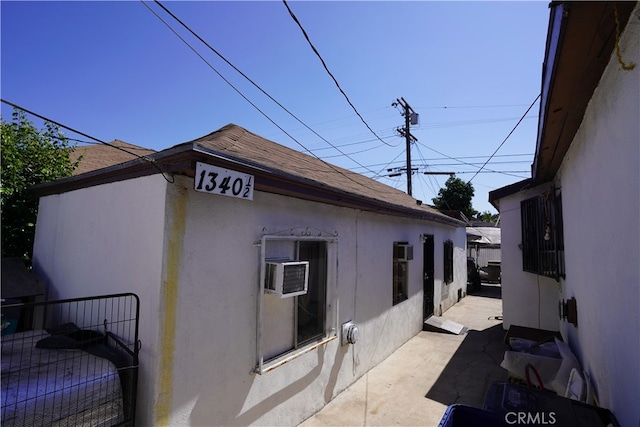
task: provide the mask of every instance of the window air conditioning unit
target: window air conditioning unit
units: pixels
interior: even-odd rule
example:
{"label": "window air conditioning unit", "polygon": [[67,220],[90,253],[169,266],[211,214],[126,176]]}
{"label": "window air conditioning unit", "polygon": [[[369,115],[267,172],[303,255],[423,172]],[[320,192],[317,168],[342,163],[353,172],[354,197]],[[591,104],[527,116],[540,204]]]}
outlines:
{"label": "window air conditioning unit", "polygon": [[306,294],[308,290],[309,261],[288,261],[266,261],[265,282],[264,287],[266,293],[272,294],[283,298]]}
{"label": "window air conditioning unit", "polygon": [[407,244],[397,244],[396,247],[396,260],[399,261],[406,261],[413,260],[413,245]]}

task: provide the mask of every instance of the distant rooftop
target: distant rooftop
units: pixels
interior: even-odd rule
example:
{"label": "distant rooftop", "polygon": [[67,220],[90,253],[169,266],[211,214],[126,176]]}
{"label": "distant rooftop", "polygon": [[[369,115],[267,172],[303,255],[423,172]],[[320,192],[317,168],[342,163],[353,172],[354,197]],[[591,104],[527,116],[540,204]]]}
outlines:
{"label": "distant rooftop", "polygon": [[78,166],[74,171],[74,175],[78,175],[84,173],[119,164],[135,159],[139,156],[145,156],[155,153],[155,150],[145,148],[118,140],[114,140],[108,144],[122,148],[122,150],[103,144],[81,146],[77,146],[70,156],[73,162],[77,161],[82,155]]}

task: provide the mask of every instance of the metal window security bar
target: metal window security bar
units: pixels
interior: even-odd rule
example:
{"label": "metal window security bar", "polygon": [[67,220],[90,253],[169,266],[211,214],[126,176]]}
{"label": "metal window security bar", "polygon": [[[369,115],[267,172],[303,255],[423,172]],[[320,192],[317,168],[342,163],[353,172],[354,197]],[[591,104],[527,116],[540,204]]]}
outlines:
{"label": "metal window security bar", "polygon": [[563,225],[561,194],[555,194],[555,190],[551,189],[547,193],[521,201],[522,251],[523,270],[529,272],[552,278],[558,281],[565,277]]}
{"label": "metal window security bar", "polygon": [[29,317],[22,324],[31,326],[2,334],[1,414],[3,426],[95,425],[106,426],[133,426],[135,419],[138,370],[138,356],[140,345],[138,335],[139,299],[134,293],[121,294],[29,303],[3,301],[2,308],[3,328],[9,319]]}

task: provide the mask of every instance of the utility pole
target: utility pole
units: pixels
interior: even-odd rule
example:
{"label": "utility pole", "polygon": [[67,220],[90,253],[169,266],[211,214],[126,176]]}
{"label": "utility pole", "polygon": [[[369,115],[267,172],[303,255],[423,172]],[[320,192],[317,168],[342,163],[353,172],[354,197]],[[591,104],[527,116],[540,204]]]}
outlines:
{"label": "utility pole", "polygon": [[397,128],[398,133],[406,139],[406,163],[407,185],[407,193],[412,196],[412,182],[411,153],[411,142],[417,142],[417,139],[410,132],[410,124],[414,125],[418,124],[418,115],[411,107],[403,97],[401,97],[391,104],[394,107],[400,106],[404,110],[400,113],[405,117],[405,124],[404,128]]}

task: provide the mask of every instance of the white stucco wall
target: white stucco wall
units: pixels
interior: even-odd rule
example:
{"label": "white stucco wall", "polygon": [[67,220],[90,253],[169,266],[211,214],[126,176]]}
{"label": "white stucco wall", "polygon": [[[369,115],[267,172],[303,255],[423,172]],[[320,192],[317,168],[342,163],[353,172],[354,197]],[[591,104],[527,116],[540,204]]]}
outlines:
{"label": "white stucco wall", "polygon": [[536,188],[520,192],[500,200],[501,244],[501,266],[502,282],[503,326],[506,330],[513,325],[556,331],[559,329],[558,303],[560,295],[560,284],[554,279],[523,271],[522,253],[521,216],[520,201],[539,195],[548,190],[549,185]]}
{"label": "white stucco wall", "polygon": [[[160,356],[172,367],[159,374],[158,384],[165,384],[158,392],[162,397],[156,401],[154,423],[168,422],[178,425],[295,425],[314,413],[354,381],[383,360],[422,328],[422,246],[419,234],[433,234],[435,238],[437,288],[442,280],[442,241],[449,239],[456,241],[456,281],[447,287],[447,293],[457,294],[457,289],[466,286],[464,243],[466,238],[464,229],[368,213],[259,192],[249,201],[194,192],[190,178],[179,178],[169,192],[182,194],[168,197],[177,201],[178,221],[184,221],[182,246],[178,251],[176,289],[167,294],[177,296],[175,307],[176,328],[174,337],[161,345]],[[338,241],[332,249],[337,257],[336,306],[333,311],[335,326],[352,319],[360,327],[360,341],[353,346],[341,347],[339,338],[262,375],[251,373],[256,365],[256,328],[258,288],[260,248],[254,244],[260,240],[264,231],[269,234],[292,229],[295,235],[308,229],[314,234],[319,230],[338,235]],[[407,241],[415,246],[414,260],[409,263],[409,300],[392,306],[392,250],[394,241]],[[436,304],[452,305],[455,301],[442,300],[436,291]],[[165,272],[173,261],[165,258]]]}
{"label": "white stucco wall", "polygon": [[567,278],[563,291],[565,298],[576,297],[578,309],[578,327],[565,323],[561,323],[561,330],[594,381],[601,405],[612,409],[622,426],[640,426],[640,407],[637,400],[640,392],[640,202],[640,9],[636,6],[620,44],[622,57],[625,61],[637,64],[633,71],[622,70],[614,54],[588,106],[581,126],[565,158],[557,178],[562,187]]}
{"label": "white stucco wall", "polygon": [[[48,299],[81,297],[126,292],[136,293],[141,298],[140,319],[141,360],[145,360],[140,369],[140,382],[151,388],[156,369],[149,361],[155,358],[158,330],[158,296],[162,267],[166,182],[159,174],[149,177],[103,185],[56,195],[47,196],[40,199],[34,247],[34,271],[46,281]],[[143,387],[138,394],[138,409],[151,408],[151,396]]]}
{"label": "white stucco wall", "polygon": [[[423,292],[423,252],[420,234],[434,235],[435,314],[440,314],[466,293],[465,228],[375,214],[255,191],[253,202],[195,192],[192,178],[176,177],[175,184],[167,184],[160,175],[97,186],[41,198],[34,253],[36,270],[47,279],[50,297],[61,298],[134,291],[141,299],[140,337],[142,343],[138,392],[137,423],[141,425],[295,425],[310,416],[367,371],[377,365],[422,328]],[[256,329],[259,275],[260,249],[256,244],[263,235],[293,229],[295,235],[308,230],[312,233],[338,234],[338,242],[330,245],[330,259],[336,260],[331,317],[336,327],[351,319],[360,327],[360,341],[354,345],[342,347],[338,338],[260,376],[252,372],[256,365]],[[414,260],[409,262],[408,300],[392,306],[392,253],[394,241],[406,241],[414,245]],[[454,283],[443,286],[443,241],[454,240]]]}
{"label": "white stucco wall", "polygon": [[[566,278],[559,285],[552,279],[541,278],[539,289],[536,276],[522,271],[521,253],[517,246],[520,241],[520,201],[548,188],[543,186],[501,199],[503,298],[505,327],[515,324],[546,329],[559,329],[590,376],[601,406],[611,409],[622,426],[640,425],[640,310],[640,163],[640,10],[637,6],[620,41],[621,55],[625,62],[637,64],[633,71],[622,70],[614,53],[587,108],[581,125],[553,183],[562,193]],[[574,297],[577,301],[578,327],[558,319],[557,301]]]}

